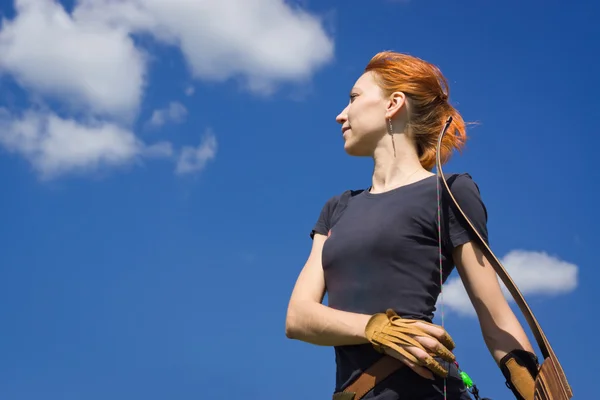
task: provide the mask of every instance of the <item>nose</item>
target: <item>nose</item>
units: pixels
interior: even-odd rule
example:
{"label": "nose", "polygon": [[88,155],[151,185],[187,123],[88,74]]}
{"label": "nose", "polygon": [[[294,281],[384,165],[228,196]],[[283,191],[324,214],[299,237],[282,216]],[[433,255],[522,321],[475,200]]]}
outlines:
{"label": "nose", "polygon": [[343,125],[347,120],[347,108],[349,107],[345,107],[340,114],[338,114],[336,118],[336,122]]}

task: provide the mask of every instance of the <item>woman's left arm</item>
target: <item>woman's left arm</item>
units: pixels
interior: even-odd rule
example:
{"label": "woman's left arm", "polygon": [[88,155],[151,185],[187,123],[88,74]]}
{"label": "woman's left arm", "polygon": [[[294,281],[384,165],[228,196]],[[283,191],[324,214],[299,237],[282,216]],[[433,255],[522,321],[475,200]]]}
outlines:
{"label": "woman's left arm", "polygon": [[453,257],[459,274],[477,314],[484,340],[490,352],[497,363],[508,353],[516,349],[521,349],[533,353],[532,346],[520,323],[511,309],[502,292],[496,272],[479,247],[475,242],[470,241],[455,248],[453,252]]}
{"label": "woman's left arm", "polygon": [[[450,206],[448,215],[449,227],[448,243],[453,249],[453,260],[468,295],[476,311],[484,340],[489,350],[506,379],[507,385],[518,399],[534,399],[535,380],[539,369],[539,363],[526,334],[504,296],[495,270],[470,232],[470,228],[462,218],[457,218],[454,209]],[[476,185],[468,174],[463,174],[454,179],[454,192],[461,207],[482,237],[487,243],[487,212]]]}

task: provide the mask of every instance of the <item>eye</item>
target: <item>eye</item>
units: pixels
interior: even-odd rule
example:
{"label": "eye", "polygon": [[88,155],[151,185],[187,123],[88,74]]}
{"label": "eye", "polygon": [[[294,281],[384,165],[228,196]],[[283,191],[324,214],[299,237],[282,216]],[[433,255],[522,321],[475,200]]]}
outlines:
{"label": "eye", "polygon": [[355,93],[351,93],[349,97],[350,97],[350,102],[351,102],[359,95]]}

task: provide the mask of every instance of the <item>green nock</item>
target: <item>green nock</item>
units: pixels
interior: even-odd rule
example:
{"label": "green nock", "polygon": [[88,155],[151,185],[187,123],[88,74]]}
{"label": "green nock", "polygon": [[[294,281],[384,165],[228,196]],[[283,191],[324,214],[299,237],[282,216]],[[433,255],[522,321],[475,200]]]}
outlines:
{"label": "green nock", "polygon": [[461,370],[460,375],[466,387],[470,389],[473,386],[473,382],[466,372],[462,371]]}

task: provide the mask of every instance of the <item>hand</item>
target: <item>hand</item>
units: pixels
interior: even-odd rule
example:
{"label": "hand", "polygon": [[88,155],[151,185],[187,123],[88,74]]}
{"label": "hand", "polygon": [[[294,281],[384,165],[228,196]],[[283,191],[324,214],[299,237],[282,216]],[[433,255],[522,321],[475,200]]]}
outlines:
{"label": "hand", "polygon": [[372,343],[376,350],[400,360],[418,374],[427,379],[434,379],[432,372],[439,376],[446,377],[448,373],[432,356],[438,356],[449,362],[455,362],[455,357],[451,352],[455,347],[452,339],[446,331],[439,326],[422,321],[401,318],[393,310],[388,310],[386,314],[380,313],[371,317],[365,329],[366,338]]}
{"label": "hand", "polygon": [[[392,347],[383,347],[383,352],[387,355],[397,359],[401,361],[419,375],[427,379],[434,380],[434,373],[431,371],[436,371],[436,375],[446,376],[447,372],[439,363],[432,358],[431,354],[439,355],[444,360],[454,362],[454,357],[446,357],[447,352],[453,354],[442,344],[438,340],[423,336],[413,336],[426,350],[420,348],[415,346],[403,345],[397,346],[403,348],[405,352],[401,353]],[[409,356],[402,355],[408,353]]]}

